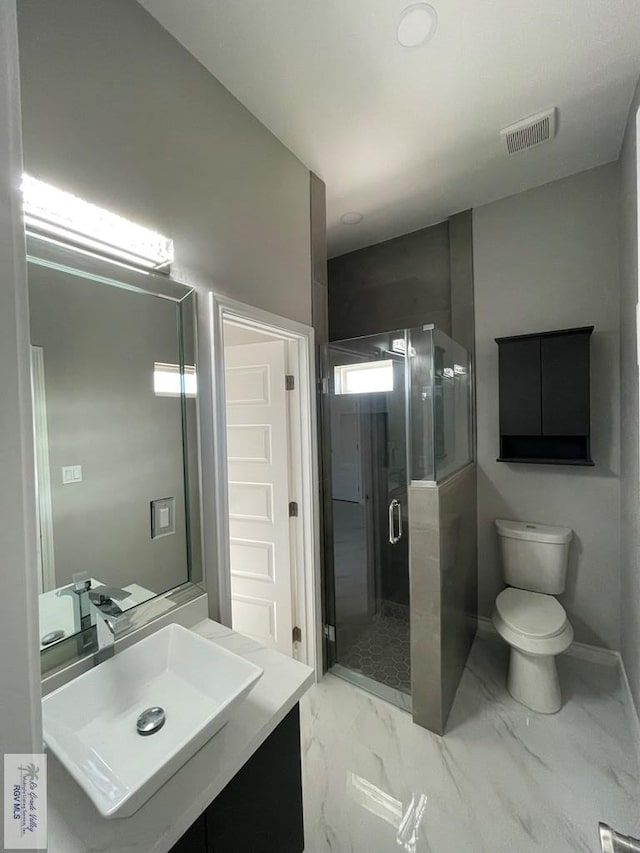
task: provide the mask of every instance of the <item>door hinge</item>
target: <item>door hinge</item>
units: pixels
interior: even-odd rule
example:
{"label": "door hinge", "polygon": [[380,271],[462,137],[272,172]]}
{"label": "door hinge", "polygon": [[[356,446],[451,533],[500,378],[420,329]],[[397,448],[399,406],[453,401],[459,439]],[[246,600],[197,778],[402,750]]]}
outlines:
{"label": "door hinge", "polygon": [[335,626],[328,624],[324,624],[323,628],[323,632],[325,639],[334,644],[336,640],[336,633]]}
{"label": "door hinge", "polygon": [[299,512],[298,503],[294,501],[293,501],[289,503],[289,517],[298,517]]}
{"label": "door hinge", "polygon": [[292,639],[294,643],[302,643],[302,632],[301,627],[295,626],[292,631]]}
{"label": "door hinge", "polygon": [[295,379],[294,375],[285,375],[285,389],[289,391],[295,390]]}

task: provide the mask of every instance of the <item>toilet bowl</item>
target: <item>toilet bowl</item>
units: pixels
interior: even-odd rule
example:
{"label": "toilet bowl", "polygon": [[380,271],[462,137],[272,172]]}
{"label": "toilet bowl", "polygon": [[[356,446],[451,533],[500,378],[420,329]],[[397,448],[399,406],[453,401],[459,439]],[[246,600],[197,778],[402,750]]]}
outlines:
{"label": "toilet bowl", "polygon": [[571,529],[529,523],[497,520],[496,525],[499,539],[504,579],[509,586],[497,596],[492,619],[496,631],[510,645],[510,656],[506,687],[515,699],[534,711],[551,714],[558,711],[562,703],[561,692],[555,657],[566,650],[573,640],[573,629],[561,604],[554,596],[564,591],[569,547],[572,536]]}
{"label": "toilet bowl", "polygon": [[561,692],[555,657],[566,650],[573,640],[573,630],[562,605],[552,596],[508,587],[497,596],[493,617],[493,623],[498,633],[510,646],[510,654],[507,684],[508,691],[516,700],[535,711],[548,714],[557,712],[562,706]]}

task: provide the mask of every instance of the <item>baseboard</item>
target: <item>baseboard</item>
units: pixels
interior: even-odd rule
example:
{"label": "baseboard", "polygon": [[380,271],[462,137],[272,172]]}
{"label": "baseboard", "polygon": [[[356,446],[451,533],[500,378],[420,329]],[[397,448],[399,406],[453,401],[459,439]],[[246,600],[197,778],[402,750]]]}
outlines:
{"label": "baseboard", "polygon": [[497,632],[491,620],[487,617],[479,615],[477,617],[477,634],[483,636],[498,636]]}
{"label": "baseboard", "polygon": [[574,641],[564,654],[568,656],[590,661],[601,665],[612,666],[621,666],[621,658],[619,652],[601,647],[581,643]]}
{"label": "baseboard", "polygon": [[[619,652],[608,649],[574,641],[564,654],[581,659],[588,660],[601,665],[616,666],[620,666],[622,663]],[[482,616],[478,616],[478,633],[484,636],[499,636],[490,618]]]}
{"label": "baseboard", "polygon": [[631,729],[635,747],[638,766],[640,769],[640,718],[636,707],[622,656],[619,656],[619,661],[621,674],[625,695],[625,708]]}

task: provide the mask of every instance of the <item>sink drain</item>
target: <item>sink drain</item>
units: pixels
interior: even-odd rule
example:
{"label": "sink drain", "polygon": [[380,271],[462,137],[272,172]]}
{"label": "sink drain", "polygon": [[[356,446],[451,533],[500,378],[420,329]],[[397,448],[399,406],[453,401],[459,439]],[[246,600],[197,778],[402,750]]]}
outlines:
{"label": "sink drain", "polygon": [[136,724],[137,732],[144,737],[155,733],[161,729],[165,723],[166,719],[166,714],[164,709],[158,706],[154,706],[147,709],[141,713],[137,720]]}
{"label": "sink drain", "polygon": [[57,629],[47,634],[41,638],[41,644],[46,646],[51,644],[61,639],[65,636],[65,632],[61,629]]}

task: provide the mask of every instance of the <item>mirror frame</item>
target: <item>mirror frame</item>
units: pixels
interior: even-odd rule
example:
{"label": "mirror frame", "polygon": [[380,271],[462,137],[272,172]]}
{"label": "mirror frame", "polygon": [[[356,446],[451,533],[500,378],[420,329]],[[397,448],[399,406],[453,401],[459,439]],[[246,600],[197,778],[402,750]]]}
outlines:
{"label": "mirror frame", "polygon": [[[197,308],[197,293],[194,288],[171,277],[169,273],[142,270],[116,260],[110,260],[81,249],[73,248],[41,235],[27,232],[27,264],[33,264],[123,289],[172,301],[179,307],[189,297],[194,296],[193,309],[195,315]],[[200,499],[200,545],[203,567],[203,578],[198,584],[189,580],[125,611],[118,618],[118,637],[124,637],[166,614],[173,608],[192,602],[206,593],[204,581],[204,554],[202,504]],[[92,655],[97,649],[97,628],[93,626],[86,631],[77,633],[40,652],[42,678],[48,677]],[[197,316],[193,316],[196,362],[198,364]],[[200,406],[199,395],[196,399],[196,416],[199,432]]]}

